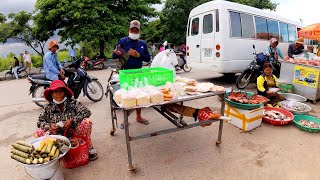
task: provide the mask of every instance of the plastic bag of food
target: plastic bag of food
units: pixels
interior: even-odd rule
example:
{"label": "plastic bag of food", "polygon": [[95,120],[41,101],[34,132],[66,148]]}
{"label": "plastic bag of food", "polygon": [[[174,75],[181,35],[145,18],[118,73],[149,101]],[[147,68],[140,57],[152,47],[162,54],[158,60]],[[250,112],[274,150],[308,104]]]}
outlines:
{"label": "plastic bag of food", "polygon": [[127,93],[127,90],[123,89],[120,89],[114,93],[114,98],[113,96],[114,101],[118,104],[120,104],[122,100],[122,96]]}
{"label": "plastic bag of food", "polygon": [[130,89],[127,93],[121,95],[121,106],[125,108],[132,108],[136,106],[137,106],[137,102],[136,95],[134,91],[135,90]]}
{"label": "plastic bag of food", "polygon": [[141,90],[140,89],[140,93],[136,95],[137,101],[137,105],[140,106],[145,106],[150,105],[151,101],[150,100],[150,95],[147,93]]}
{"label": "plastic bag of food", "polygon": [[160,90],[156,89],[153,89],[155,90],[149,92],[150,98],[152,104],[158,104],[164,102],[164,98],[163,94]]}

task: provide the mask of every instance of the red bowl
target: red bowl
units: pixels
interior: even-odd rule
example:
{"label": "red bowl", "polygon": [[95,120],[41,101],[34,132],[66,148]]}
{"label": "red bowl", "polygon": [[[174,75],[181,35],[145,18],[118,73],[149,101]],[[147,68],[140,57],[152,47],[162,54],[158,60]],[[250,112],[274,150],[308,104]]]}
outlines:
{"label": "red bowl", "polygon": [[272,119],[268,117],[263,116],[262,119],[265,122],[273,125],[280,126],[288,124],[293,121],[294,117],[294,115],[290,112],[284,109],[272,107],[264,107],[265,110],[270,111],[272,110],[275,111],[279,112],[283,114],[289,118],[289,120],[278,120]]}

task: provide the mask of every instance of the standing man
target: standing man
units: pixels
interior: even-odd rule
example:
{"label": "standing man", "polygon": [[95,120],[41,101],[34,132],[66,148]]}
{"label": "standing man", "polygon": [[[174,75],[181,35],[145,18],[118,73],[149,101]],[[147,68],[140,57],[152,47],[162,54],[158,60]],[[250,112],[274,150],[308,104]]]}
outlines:
{"label": "standing man", "polygon": [[[127,59],[127,61],[125,65],[124,64],[124,69],[135,69],[142,68],[142,61],[149,62],[150,60],[150,53],[149,53],[147,44],[142,40],[139,39],[140,35],[140,23],[138,20],[134,20],[130,22],[129,31],[128,30],[129,35],[120,39],[113,53],[113,58],[119,58],[121,57]],[[147,125],[149,124],[148,120],[145,119],[141,117],[141,109],[137,109],[136,112],[137,116],[136,117],[136,121],[143,124]],[[124,128],[123,122],[120,127],[120,128]]]}
{"label": "standing man", "polygon": [[25,67],[28,71],[29,74],[31,70],[31,58],[29,53],[27,52],[29,51],[25,51],[24,56],[23,54],[23,59],[25,66]]}
{"label": "standing man", "polygon": [[70,57],[72,62],[74,62],[76,57],[76,52],[73,45],[72,45],[70,50],[69,51],[69,57]]}
{"label": "standing man", "polygon": [[58,43],[55,40],[51,40],[48,48],[49,50],[45,55],[43,59],[43,65],[45,74],[47,79],[52,80],[59,80],[57,79],[64,80],[65,78],[65,71],[62,69],[63,67],[58,59],[57,53],[56,53],[59,48],[59,47]]}

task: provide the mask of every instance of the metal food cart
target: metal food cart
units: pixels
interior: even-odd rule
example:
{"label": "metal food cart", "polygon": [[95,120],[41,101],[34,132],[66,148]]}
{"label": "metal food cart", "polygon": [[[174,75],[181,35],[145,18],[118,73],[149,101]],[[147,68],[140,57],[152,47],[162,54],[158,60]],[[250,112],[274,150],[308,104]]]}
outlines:
{"label": "metal food cart", "polygon": [[177,104],[183,104],[183,102],[188,101],[215,96],[217,95],[220,96],[222,100],[221,105],[221,114],[224,114],[225,102],[225,91],[213,92],[203,93],[196,95],[190,95],[186,96],[170,101],[165,102],[160,105],[155,105],[149,106],[154,109],[173,124],[177,127],[167,129],[136,136],[131,136],[129,132],[128,119],[129,115],[136,109],[141,108],[147,108],[138,106],[133,108],[128,109],[119,107],[115,101],[114,102],[113,96],[114,92],[120,88],[118,85],[112,85],[109,92],[112,124],[112,129],[110,135],[114,136],[116,129],[116,125],[117,119],[116,110],[123,110],[124,116],[124,128],[125,132],[127,149],[129,168],[130,172],[136,172],[132,162],[132,158],[130,142],[131,141],[142,139],[155,136],[174,132],[188,129],[203,125],[204,124],[209,124],[213,122],[220,122],[219,125],[218,139],[216,142],[217,147],[221,144],[221,140],[223,127],[223,119],[215,120],[211,120],[199,122],[188,124],[183,120],[183,116],[178,117],[164,108],[164,105],[172,104],[176,103]]}
{"label": "metal food cart", "polygon": [[281,66],[280,79],[286,82],[287,83],[291,83],[294,87],[294,93],[305,97],[310,100],[314,102],[320,98],[320,94],[319,77],[320,67],[307,65],[295,64],[288,62],[282,61]]}

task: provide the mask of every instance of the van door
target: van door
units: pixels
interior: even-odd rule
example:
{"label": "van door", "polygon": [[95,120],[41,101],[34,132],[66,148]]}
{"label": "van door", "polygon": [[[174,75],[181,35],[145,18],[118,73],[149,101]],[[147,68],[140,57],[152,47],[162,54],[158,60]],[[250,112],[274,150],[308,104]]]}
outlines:
{"label": "van door", "polygon": [[215,11],[211,11],[213,12],[207,12],[203,14],[202,28],[201,43],[200,41],[201,51],[201,62],[206,62],[210,61],[212,63],[214,59],[215,53],[215,38],[214,34],[215,30]]}
{"label": "van door", "polygon": [[195,16],[191,18],[190,19],[189,27],[190,31],[188,35],[187,42],[187,50],[188,60],[195,62],[201,62],[201,33],[202,35],[201,30],[202,23],[201,22],[202,18],[199,16]]}

